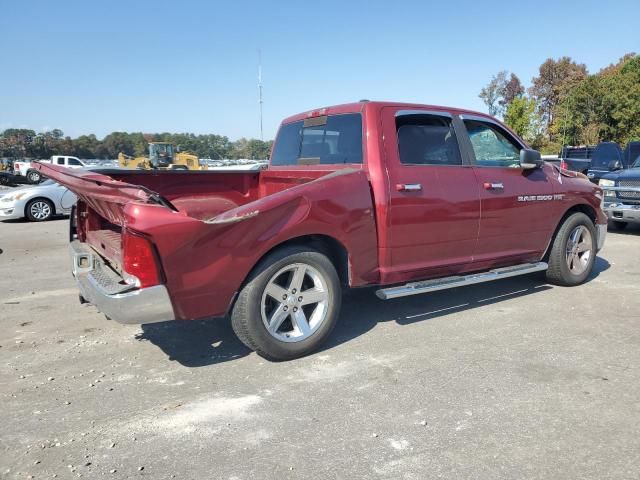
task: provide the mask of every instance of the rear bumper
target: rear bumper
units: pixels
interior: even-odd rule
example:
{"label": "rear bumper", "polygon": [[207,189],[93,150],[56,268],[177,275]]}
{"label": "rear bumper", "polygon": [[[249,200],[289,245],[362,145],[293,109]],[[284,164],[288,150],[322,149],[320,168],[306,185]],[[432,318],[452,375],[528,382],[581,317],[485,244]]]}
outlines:
{"label": "rear bumper", "polygon": [[70,251],[72,262],[72,270],[82,296],[87,302],[95,306],[108,317],[120,323],[127,324],[145,324],[173,320],[175,316],[168,292],[164,284],[140,289],[124,284],[121,277],[103,262],[87,245],[75,240],[70,243]]}
{"label": "rear bumper", "polygon": [[603,209],[609,220],[631,223],[640,223],[640,205],[627,204],[616,202],[612,202],[610,203],[604,203]]}

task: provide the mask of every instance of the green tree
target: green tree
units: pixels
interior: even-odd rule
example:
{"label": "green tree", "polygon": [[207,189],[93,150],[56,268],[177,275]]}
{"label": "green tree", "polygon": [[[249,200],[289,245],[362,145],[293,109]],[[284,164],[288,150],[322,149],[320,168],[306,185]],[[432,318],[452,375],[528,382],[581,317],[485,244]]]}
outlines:
{"label": "green tree", "polygon": [[[576,63],[569,57],[562,57],[557,60],[549,58],[539,67],[539,76],[532,78],[532,85],[529,89],[529,94],[537,103],[542,120],[547,128],[553,124],[554,120],[554,114],[558,105],[568,94],[571,88],[587,77],[587,70],[585,65]],[[548,130],[550,139],[550,130]]]}
{"label": "green tree", "polygon": [[536,132],[537,123],[535,118],[536,104],[534,100],[524,97],[516,96],[507,107],[504,119],[505,123],[516,133],[530,143],[534,140]]}
{"label": "green tree", "polygon": [[640,138],[640,57],[626,54],[617,64],[611,65],[594,75],[589,76],[573,86],[555,109],[556,122],[550,127],[550,132],[568,143],[596,143],[602,140],[611,140],[624,144],[631,140]]}

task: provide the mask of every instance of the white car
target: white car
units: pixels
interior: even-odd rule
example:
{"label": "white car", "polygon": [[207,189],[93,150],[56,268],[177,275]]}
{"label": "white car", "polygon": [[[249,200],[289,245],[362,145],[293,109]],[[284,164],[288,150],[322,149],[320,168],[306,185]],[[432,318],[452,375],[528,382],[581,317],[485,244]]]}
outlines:
{"label": "white car", "polygon": [[65,187],[52,180],[48,179],[38,185],[21,187],[9,190],[0,191],[0,220],[26,218],[31,221],[45,221],[56,215],[69,214],[77,199],[76,195]]}

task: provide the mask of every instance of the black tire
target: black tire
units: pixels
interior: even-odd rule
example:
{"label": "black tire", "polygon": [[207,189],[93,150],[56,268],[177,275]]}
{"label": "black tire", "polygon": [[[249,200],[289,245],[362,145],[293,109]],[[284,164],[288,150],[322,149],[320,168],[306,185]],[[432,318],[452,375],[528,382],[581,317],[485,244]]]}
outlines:
{"label": "black tire", "polygon": [[0,177],[0,185],[5,186],[6,186],[10,185],[10,181],[9,177],[2,175]]}
{"label": "black tire", "polygon": [[[282,247],[268,255],[254,270],[241,290],[233,307],[231,315],[232,328],[242,343],[266,359],[277,361],[295,359],[306,355],[316,350],[327,338],[336,324],[340,312],[341,302],[341,287],[338,275],[333,264],[324,254],[304,246]],[[320,275],[325,283],[327,296],[326,314],[313,332],[309,336],[298,341],[282,341],[269,332],[263,320],[263,297],[268,299],[266,289],[268,285],[273,285],[273,280],[280,271],[285,270],[296,263],[312,267]],[[293,329],[293,314],[289,314],[282,324],[284,326],[288,320]],[[275,302],[285,306],[285,301]],[[298,295],[304,293],[301,286]],[[285,288],[289,295],[293,291]],[[301,299],[294,292],[293,297]],[[293,285],[293,273],[291,283]]]}
{"label": "black tire", "polygon": [[[587,279],[591,272],[595,261],[597,236],[594,224],[588,216],[582,213],[573,213],[564,220],[553,241],[548,260],[549,267],[546,273],[546,278],[550,283],[563,286],[573,286],[581,284]],[[570,236],[580,227],[584,227],[590,235],[591,247],[590,254],[585,266],[584,270],[577,273],[571,270],[567,256],[568,245],[570,241]]]}
{"label": "black tire", "polygon": [[612,230],[621,231],[625,229],[629,223],[625,222],[612,220],[613,221],[609,221],[609,226]]}
{"label": "black tire", "polygon": [[36,170],[28,170],[26,176],[29,183],[33,184],[37,184],[41,182],[42,178],[42,176],[40,172]]}
{"label": "black tire", "polygon": [[[25,216],[31,221],[35,222],[39,222],[48,220],[55,215],[55,208],[52,202],[45,198],[36,198],[29,201],[25,207]],[[44,212],[40,215],[38,211]]]}

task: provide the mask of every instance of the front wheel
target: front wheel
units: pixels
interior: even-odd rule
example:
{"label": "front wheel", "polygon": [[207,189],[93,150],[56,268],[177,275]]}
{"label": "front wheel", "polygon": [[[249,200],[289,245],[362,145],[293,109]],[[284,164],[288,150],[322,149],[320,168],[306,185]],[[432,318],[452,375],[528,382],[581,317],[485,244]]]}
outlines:
{"label": "front wheel", "polygon": [[341,304],[341,287],[335,267],[324,254],[304,247],[286,247],[271,254],[259,264],[242,289],[232,310],[231,321],[235,333],[245,345],[269,360],[288,360],[303,356],[317,349],[326,339],[337,322]]}
{"label": "front wheel", "polygon": [[547,280],[551,283],[563,286],[572,286],[582,284],[591,273],[595,260],[596,233],[594,224],[589,217],[582,213],[574,213],[565,219],[554,240],[549,256],[549,267],[546,273]]}
{"label": "front wheel", "polygon": [[39,199],[34,199],[28,202],[25,208],[25,215],[30,221],[37,222],[48,220],[53,216],[55,212],[53,204],[49,200],[41,198],[37,198]]}

